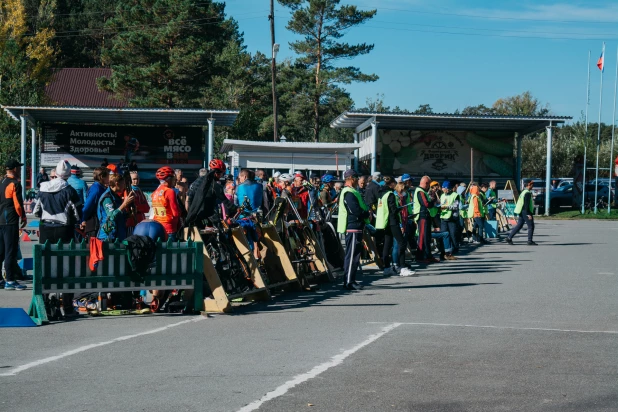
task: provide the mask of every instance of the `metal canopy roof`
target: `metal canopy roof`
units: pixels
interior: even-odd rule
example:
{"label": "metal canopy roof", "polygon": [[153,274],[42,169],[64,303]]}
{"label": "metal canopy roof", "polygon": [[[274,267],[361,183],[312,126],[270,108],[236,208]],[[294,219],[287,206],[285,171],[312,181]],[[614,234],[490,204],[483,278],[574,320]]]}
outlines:
{"label": "metal canopy roof", "polygon": [[371,122],[378,121],[378,129],[419,130],[438,130],[516,132],[526,134],[543,129],[551,124],[563,123],[573,117],[559,116],[504,116],[482,115],[436,114],[383,113],[351,111],[345,111],[329,124],[333,128],[352,128],[358,133],[371,127]]}
{"label": "metal canopy roof", "polygon": [[347,152],[351,152],[361,147],[361,144],[355,143],[323,143],[301,142],[284,142],[262,141],[248,141],[244,140],[224,139],[220,152],[228,152],[234,150],[276,151],[295,152],[327,152],[331,153],[335,151]]}
{"label": "metal canopy roof", "polygon": [[45,106],[1,106],[14,120],[18,121],[21,115],[26,115],[31,122],[90,124],[128,124],[135,125],[200,126],[207,125],[209,118],[215,119],[215,126],[231,126],[240,112],[235,110],[185,109],[128,108],[101,108],[79,107]]}

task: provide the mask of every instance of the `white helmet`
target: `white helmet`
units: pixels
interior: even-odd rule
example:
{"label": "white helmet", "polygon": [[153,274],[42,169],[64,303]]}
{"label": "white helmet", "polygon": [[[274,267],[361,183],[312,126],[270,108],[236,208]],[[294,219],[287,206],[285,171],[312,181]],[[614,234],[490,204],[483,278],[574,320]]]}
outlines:
{"label": "white helmet", "polygon": [[294,181],[294,175],[287,173],[283,173],[285,174],[282,174],[278,177],[279,181],[286,182],[290,183]]}

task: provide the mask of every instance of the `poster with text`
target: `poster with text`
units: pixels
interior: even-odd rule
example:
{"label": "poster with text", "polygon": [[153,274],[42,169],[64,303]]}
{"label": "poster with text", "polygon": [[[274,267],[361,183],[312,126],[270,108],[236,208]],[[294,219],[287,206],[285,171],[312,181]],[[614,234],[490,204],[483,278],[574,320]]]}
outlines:
{"label": "poster with text", "polygon": [[45,124],[43,128],[43,145],[41,159],[42,166],[55,166],[59,160],[64,159],[81,167],[98,167],[106,158],[109,163],[118,163],[124,160],[127,164],[133,160],[140,166],[148,168],[155,168],[165,165],[175,166],[190,165],[202,165],[204,157],[202,128],[196,127],[147,127],[113,126],[65,125]]}
{"label": "poster with text", "polygon": [[426,175],[442,178],[470,176],[472,170],[474,176],[501,177],[512,179],[514,175],[513,136],[499,133],[483,132],[421,131],[399,130],[379,130],[378,143],[379,169],[382,173],[399,175],[405,173],[419,176]]}

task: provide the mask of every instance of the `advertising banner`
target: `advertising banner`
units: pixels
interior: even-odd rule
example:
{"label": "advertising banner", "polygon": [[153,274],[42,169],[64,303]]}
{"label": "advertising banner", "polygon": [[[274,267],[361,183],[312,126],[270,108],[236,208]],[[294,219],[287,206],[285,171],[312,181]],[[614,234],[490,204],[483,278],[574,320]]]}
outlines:
{"label": "advertising banner", "polygon": [[399,175],[405,173],[416,175],[427,175],[438,178],[443,178],[470,176],[472,167],[475,176],[514,178],[513,136],[499,133],[484,132],[421,131],[399,130],[379,130],[378,143],[379,164],[378,168],[382,173]]}
{"label": "advertising banner", "polygon": [[106,158],[109,163],[118,163],[123,159],[128,164],[134,159],[139,166],[156,168],[162,165],[178,166],[187,165],[202,165],[204,157],[202,129],[197,127],[148,127],[68,125],[46,124],[43,127],[43,147],[41,158],[42,166],[55,166],[60,159],[67,159],[72,164],[76,164],[82,167],[98,167]]}

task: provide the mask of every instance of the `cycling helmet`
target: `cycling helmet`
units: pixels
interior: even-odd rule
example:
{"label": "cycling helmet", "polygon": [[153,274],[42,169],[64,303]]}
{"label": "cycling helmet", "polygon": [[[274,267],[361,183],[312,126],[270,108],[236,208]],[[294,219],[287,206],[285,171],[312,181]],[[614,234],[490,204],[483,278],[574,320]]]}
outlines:
{"label": "cycling helmet", "polygon": [[167,166],[166,166],[159,168],[156,173],[156,178],[159,180],[164,180],[171,176],[174,176],[174,171],[171,167]]}
{"label": "cycling helmet", "polygon": [[219,159],[214,159],[209,162],[209,169],[212,170],[219,170],[223,172],[226,170],[226,167],[223,161]]}
{"label": "cycling helmet", "polygon": [[294,181],[294,175],[287,173],[283,173],[285,174],[281,174],[278,178],[280,181],[284,181],[289,183]]}
{"label": "cycling helmet", "polygon": [[329,183],[333,181],[334,179],[333,175],[327,174],[322,177],[322,182],[325,183]]}

